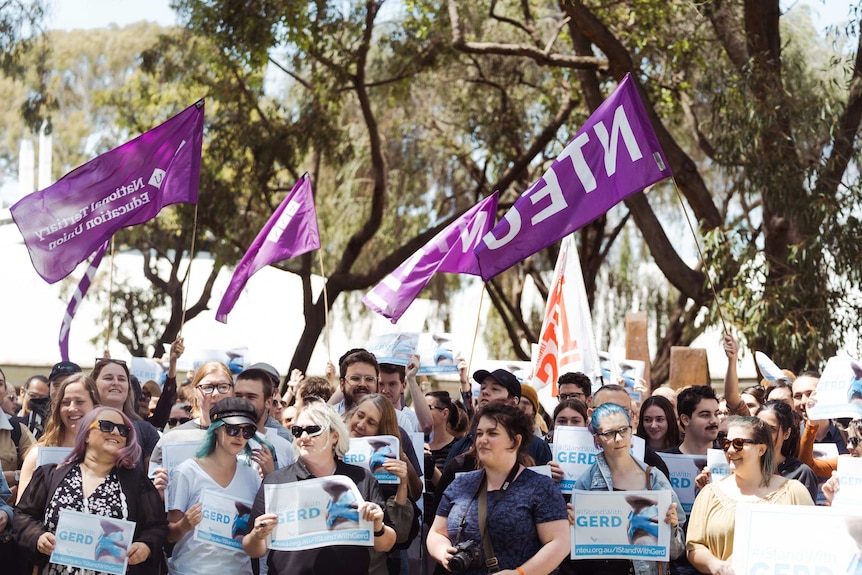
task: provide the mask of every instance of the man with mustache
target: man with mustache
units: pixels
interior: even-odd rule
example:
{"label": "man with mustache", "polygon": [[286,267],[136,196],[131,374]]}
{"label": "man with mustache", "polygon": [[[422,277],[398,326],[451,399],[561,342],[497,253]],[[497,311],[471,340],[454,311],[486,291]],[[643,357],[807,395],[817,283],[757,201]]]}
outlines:
{"label": "man with mustache", "polygon": [[680,423],[685,435],[683,442],[678,447],[665,450],[669,453],[706,456],[707,449],[712,448],[718,434],[719,416],[719,403],[713,390],[710,386],[691,386],[681,391],[677,398],[677,409]]}
{"label": "man with mustache", "polygon": [[365,395],[378,392],[379,365],[374,355],[364,349],[351,349],[340,358],[339,362],[340,378],[339,388],[343,396],[342,400],[332,406],[341,416],[348,411]]}

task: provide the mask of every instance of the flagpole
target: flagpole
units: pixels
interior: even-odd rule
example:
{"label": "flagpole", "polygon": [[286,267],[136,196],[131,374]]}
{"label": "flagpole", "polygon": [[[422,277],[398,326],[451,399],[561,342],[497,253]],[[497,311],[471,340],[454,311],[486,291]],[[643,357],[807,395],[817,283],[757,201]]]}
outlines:
{"label": "flagpole", "polygon": [[695,242],[696,247],[708,281],[716,302],[716,309],[722,325],[724,335],[729,333],[726,323],[721,310],[721,306],[716,289],[710,274],[710,269],[706,262],[695,230],[690,217],[686,208],[680,191],[674,178],[670,177],[671,181],[684,213],[689,227]]}
{"label": "flagpole", "polygon": [[325,309],[325,333],[327,352],[327,357],[331,359],[331,346],[328,316],[329,312],[328,303],[327,280],[324,269],[322,254],[322,249],[318,249],[318,257],[321,275],[323,279],[323,297]]}
{"label": "flagpole", "polygon": [[475,347],[477,339],[483,301],[486,288],[484,282],[480,294],[480,299],[479,303],[477,307],[477,316],[475,324],[475,328],[470,351],[470,360],[468,364],[468,374],[471,373],[471,369]]}
{"label": "flagpole", "polygon": [[115,244],[114,235],[111,238],[111,260],[109,276],[109,280],[108,303],[107,307],[108,313],[108,331],[106,341],[106,350],[109,349],[110,341],[112,337],[113,329],[112,297],[113,293],[114,267]]}
{"label": "flagpole", "polygon": [[190,259],[186,277],[185,293],[183,299],[181,324],[178,337],[182,336],[185,319],[191,275],[191,268],[195,254],[195,246],[198,212],[198,205],[196,202],[195,207],[193,221],[193,232],[190,250]]}

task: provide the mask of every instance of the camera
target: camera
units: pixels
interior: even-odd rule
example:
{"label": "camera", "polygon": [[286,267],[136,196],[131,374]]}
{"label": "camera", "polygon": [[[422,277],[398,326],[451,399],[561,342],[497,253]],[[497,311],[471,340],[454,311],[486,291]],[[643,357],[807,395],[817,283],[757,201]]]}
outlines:
{"label": "camera", "polygon": [[449,561],[448,566],[449,571],[453,573],[462,573],[470,569],[478,568],[482,567],[481,554],[481,546],[476,542],[472,540],[467,540],[455,546],[456,551]]}

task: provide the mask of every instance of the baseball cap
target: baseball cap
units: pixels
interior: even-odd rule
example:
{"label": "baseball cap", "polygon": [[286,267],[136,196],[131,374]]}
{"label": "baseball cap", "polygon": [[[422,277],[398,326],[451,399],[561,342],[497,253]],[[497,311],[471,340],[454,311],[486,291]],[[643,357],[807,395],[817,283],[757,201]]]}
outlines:
{"label": "baseball cap", "polygon": [[237,377],[238,379],[243,378],[251,378],[262,373],[271,379],[274,385],[278,386],[281,380],[280,375],[276,368],[269,364],[264,362],[260,362],[253,364],[242,371]]}
{"label": "baseball cap", "polygon": [[508,390],[510,395],[516,397],[521,397],[521,385],[516,376],[507,370],[501,368],[490,372],[486,370],[478,370],[473,375],[473,379],[480,384],[487,378],[491,378]]}
{"label": "baseball cap", "polygon": [[232,397],[227,397],[217,402],[210,410],[210,416],[211,422],[222,421],[227,424],[235,425],[248,424],[256,426],[258,417],[254,407],[247,399]]}
{"label": "baseball cap", "polygon": [[81,366],[69,361],[62,361],[53,365],[49,377],[49,382],[52,382],[58,378],[68,376],[82,372]]}

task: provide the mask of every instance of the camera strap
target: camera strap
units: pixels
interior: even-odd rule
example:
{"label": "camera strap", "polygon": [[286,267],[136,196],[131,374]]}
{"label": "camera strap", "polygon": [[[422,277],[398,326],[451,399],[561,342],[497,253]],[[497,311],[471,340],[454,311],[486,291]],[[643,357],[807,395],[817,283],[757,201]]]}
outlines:
{"label": "camera strap", "polygon": [[[485,563],[489,573],[495,573],[499,571],[499,562],[493,549],[490,537],[487,533],[486,525],[487,519],[487,474],[483,471],[478,490],[478,516],[479,526],[485,558]],[[499,505],[518,473],[520,465],[517,461],[503,483],[500,489],[502,493],[496,505]]]}

